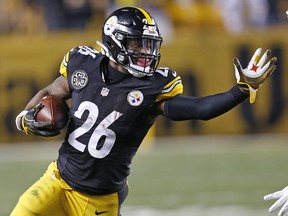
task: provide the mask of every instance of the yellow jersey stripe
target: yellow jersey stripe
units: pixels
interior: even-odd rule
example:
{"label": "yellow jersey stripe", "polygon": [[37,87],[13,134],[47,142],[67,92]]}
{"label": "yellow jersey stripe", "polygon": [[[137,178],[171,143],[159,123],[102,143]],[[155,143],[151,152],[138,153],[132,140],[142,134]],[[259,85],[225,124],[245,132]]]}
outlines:
{"label": "yellow jersey stripe", "polygon": [[168,89],[176,82],[179,80],[181,81],[181,80],[180,76],[178,76],[170,82],[165,86],[164,87],[162,92],[165,91],[167,90],[168,92],[169,90],[166,89]]}
{"label": "yellow jersey stripe", "polygon": [[174,88],[174,87],[180,83],[182,83],[182,81],[181,80],[177,80],[177,81],[172,83],[172,85],[168,88],[163,89],[161,93],[163,94],[171,92]]}
{"label": "yellow jersey stripe", "polygon": [[169,88],[165,89],[163,89],[161,93],[160,93],[156,99],[156,102],[164,100],[175,97],[175,96],[183,93],[183,88],[182,81],[180,80],[178,80],[175,82],[172,81],[172,83]]}
{"label": "yellow jersey stripe", "polygon": [[148,26],[149,25],[150,25],[154,24],[152,23],[152,19],[150,15],[148,14],[149,13],[144,10],[144,9],[137,7],[136,8],[142,12],[145,17],[147,21]]}

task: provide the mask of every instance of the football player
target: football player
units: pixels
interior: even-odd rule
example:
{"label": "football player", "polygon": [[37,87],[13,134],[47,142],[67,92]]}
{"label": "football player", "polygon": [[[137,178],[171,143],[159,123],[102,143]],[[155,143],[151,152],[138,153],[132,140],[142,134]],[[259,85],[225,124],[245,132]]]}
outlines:
{"label": "football player", "polygon": [[[91,47],[81,46],[71,49],[65,56],[60,67],[60,76],[51,84],[39,91],[16,118],[16,124],[18,129],[28,134],[47,136],[53,136],[59,134],[58,129],[52,129],[48,123],[36,122],[35,115],[41,107],[37,104],[41,98],[47,95],[56,95],[66,99],[71,99],[70,118],[65,138],[59,150],[58,159],[50,164],[45,174],[21,196],[11,215],[16,216],[48,215],[59,216],[97,215],[114,216],[120,215],[120,208],[128,193],[127,178],[130,173],[130,166],[140,144],[158,116],[163,115],[172,120],[186,120],[193,119],[208,120],[226,112],[250,97],[251,102],[255,101],[256,92],[261,84],[268,78],[275,68],[275,56],[268,61],[269,49],[261,56],[261,49],[257,49],[248,67],[243,69],[238,60],[234,58],[234,63],[237,80],[237,84],[226,92],[204,97],[195,97],[181,96],[183,87],[180,76],[172,69],[165,67],[158,67],[160,59],[160,48],[162,39],[155,20],[142,8],[126,7],[114,11],[106,20],[102,29],[102,43],[97,42],[102,48],[101,52]],[[256,74],[253,79],[247,76],[251,70]]]}

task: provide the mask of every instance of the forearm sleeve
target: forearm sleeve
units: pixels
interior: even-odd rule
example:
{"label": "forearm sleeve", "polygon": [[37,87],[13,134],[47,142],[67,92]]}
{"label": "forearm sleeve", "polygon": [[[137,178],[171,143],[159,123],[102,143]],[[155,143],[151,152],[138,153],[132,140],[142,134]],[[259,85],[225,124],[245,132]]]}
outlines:
{"label": "forearm sleeve", "polygon": [[166,101],[164,105],[164,116],[172,120],[180,121],[181,120],[192,120],[190,119],[208,120],[214,118],[230,110],[240,103],[247,99],[249,95],[244,93],[240,90],[238,86],[235,86],[226,92],[204,97],[196,97],[178,96],[172,99]]}

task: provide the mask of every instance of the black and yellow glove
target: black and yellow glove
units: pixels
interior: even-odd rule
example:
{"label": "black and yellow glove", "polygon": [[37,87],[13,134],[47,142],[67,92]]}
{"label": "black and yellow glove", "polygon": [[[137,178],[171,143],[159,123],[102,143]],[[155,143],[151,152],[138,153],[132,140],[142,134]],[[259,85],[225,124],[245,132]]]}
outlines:
{"label": "black and yellow glove", "polygon": [[27,112],[22,116],[20,121],[21,125],[21,129],[27,134],[33,134],[33,135],[49,137],[59,135],[60,133],[60,131],[59,130],[54,128],[50,122],[38,122],[36,119],[36,115],[39,110],[43,107],[42,103],[40,103],[32,109]]}
{"label": "black and yellow glove", "polygon": [[270,52],[272,51],[268,50],[264,53],[262,57],[261,56],[262,49],[258,48],[255,52],[248,65],[245,69],[243,69],[238,59],[236,58],[233,59],[234,69],[235,67],[235,74],[238,86],[244,92],[246,92],[250,94],[250,103],[253,103],[256,99],[256,93],[258,89],[264,82],[273,72],[276,68],[277,67],[273,64],[277,61],[277,57],[273,57],[266,63],[268,56],[272,53]]}

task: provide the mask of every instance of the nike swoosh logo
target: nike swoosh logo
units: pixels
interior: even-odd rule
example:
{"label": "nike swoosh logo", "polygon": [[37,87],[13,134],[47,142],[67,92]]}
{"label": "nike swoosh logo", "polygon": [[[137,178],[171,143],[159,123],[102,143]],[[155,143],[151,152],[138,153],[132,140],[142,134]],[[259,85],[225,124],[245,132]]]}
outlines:
{"label": "nike swoosh logo", "polygon": [[172,71],[172,74],[175,78],[177,75],[178,74],[174,71]]}
{"label": "nike swoosh logo", "polygon": [[98,212],[96,209],[95,215],[100,215],[108,212],[109,211],[104,211]]}

